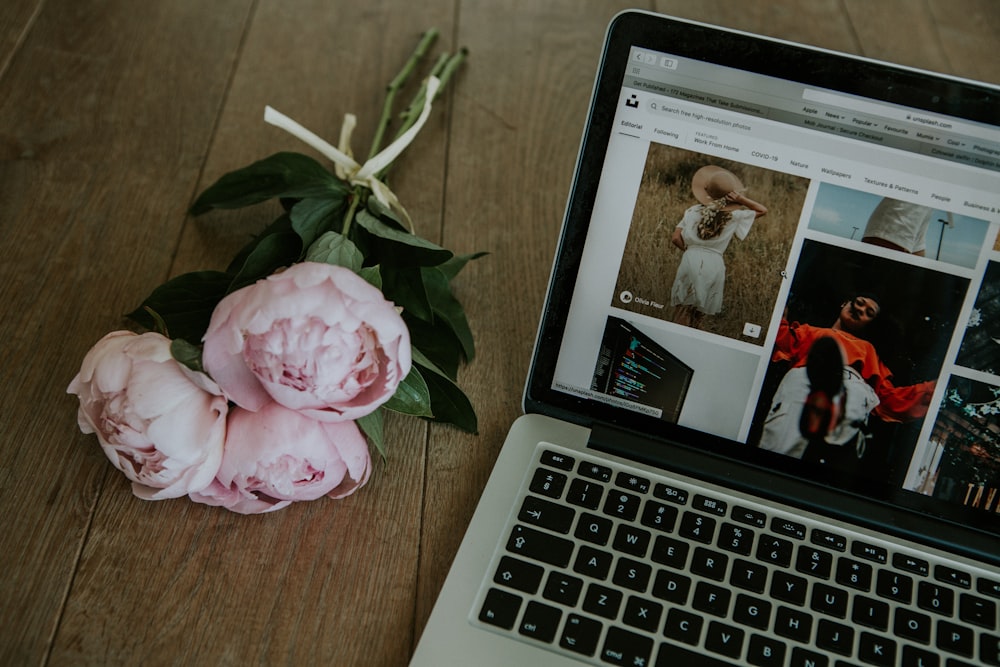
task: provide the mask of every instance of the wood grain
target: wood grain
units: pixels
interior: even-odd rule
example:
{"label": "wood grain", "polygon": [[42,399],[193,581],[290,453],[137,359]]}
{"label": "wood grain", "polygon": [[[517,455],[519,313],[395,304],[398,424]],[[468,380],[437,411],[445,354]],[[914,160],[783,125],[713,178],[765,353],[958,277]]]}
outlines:
{"label": "wood grain", "polygon": [[[520,396],[606,23],[625,0],[433,0],[421,4],[396,0],[158,0],[141,6],[122,0],[12,0],[0,8],[0,234],[8,249],[0,263],[0,557],[0,665],[277,664],[405,665],[426,620],[510,422],[520,413]],[[184,501],[140,502],[107,462],[93,437],[78,433],[74,399],[64,393],[86,350],[163,279],[189,270],[223,267],[237,247],[275,216],[273,206],[189,218],[186,211],[194,196],[221,174],[279,150],[310,150],[261,120],[268,103],[334,141],[345,112],[359,115],[354,151],[365,154],[385,88],[424,28],[440,28],[439,50],[468,46],[472,54],[413,146],[400,159],[390,182],[425,235],[459,252],[488,251],[456,280],[477,338],[479,355],[460,377],[480,416],[479,436],[401,418],[390,421],[389,460],[378,462],[370,484],[349,499],[300,504],[269,516],[245,517]],[[643,6],[682,17],[987,81],[1000,82],[1000,59],[996,58],[1000,5],[992,0],[656,0]]]}

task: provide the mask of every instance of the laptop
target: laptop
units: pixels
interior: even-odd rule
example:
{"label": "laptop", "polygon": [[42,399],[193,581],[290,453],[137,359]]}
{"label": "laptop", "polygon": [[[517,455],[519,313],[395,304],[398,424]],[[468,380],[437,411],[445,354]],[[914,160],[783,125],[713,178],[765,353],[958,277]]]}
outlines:
{"label": "laptop", "polygon": [[1000,90],[994,87],[638,11],[626,11],[609,24],[523,399],[525,413],[513,424],[410,664],[703,666],[1000,665]]}

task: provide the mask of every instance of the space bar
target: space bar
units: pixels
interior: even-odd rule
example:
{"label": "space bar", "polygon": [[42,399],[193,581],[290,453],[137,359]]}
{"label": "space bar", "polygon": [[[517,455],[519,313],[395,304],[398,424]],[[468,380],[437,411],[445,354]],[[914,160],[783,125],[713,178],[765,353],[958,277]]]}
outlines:
{"label": "space bar", "polygon": [[731,667],[731,663],[724,661],[671,644],[661,644],[655,665],[655,667]]}

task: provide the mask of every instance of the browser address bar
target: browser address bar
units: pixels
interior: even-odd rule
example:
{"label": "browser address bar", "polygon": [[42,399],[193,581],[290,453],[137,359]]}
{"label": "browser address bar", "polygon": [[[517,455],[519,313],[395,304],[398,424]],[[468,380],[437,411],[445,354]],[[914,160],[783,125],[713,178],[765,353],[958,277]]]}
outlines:
{"label": "browser address bar", "polygon": [[810,89],[805,89],[802,94],[803,99],[820,104],[915,124],[939,130],[948,131],[990,140],[995,142],[999,140],[995,133],[984,132],[971,125],[954,121],[953,119],[940,116],[910,112],[899,108],[828,92]]}

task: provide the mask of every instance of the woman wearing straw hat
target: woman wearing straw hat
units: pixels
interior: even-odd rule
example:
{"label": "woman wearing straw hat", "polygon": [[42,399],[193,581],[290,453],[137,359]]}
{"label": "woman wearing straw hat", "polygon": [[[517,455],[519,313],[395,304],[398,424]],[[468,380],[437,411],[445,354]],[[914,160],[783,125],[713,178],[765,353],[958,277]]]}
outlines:
{"label": "woman wearing straw hat", "polygon": [[671,238],[672,243],[684,252],[671,291],[671,303],[674,308],[673,322],[696,328],[700,327],[704,315],[714,315],[721,311],[726,270],[723,255],[733,236],[744,239],[749,232],[753,221],[767,213],[767,207],[741,194],[745,187],[734,174],[720,166],[708,165],[697,170],[692,180],[692,192],[699,203],[687,209]]}

